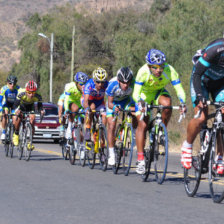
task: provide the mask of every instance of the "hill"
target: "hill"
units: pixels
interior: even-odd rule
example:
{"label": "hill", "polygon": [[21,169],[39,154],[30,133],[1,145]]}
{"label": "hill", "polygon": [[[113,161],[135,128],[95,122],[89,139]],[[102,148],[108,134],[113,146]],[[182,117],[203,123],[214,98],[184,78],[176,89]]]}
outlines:
{"label": "hill", "polygon": [[9,0],[11,1],[0,0],[0,61],[0,70],[4,71],[9,71],[14,63],[19,61],[21,53],[17,48],[18,42],[23,36],[27,32],[29,31],[25,24],[33,13],[45,14],[50,11],[54,8],[60,6],[67,4],[70,4],[78,10],[84,9],[90,13],[99,13],[116,9],[128,8],[133,7],[137,10],[149,9],[153,1],[154,0],[34,0],[30,1],[26,0]]}

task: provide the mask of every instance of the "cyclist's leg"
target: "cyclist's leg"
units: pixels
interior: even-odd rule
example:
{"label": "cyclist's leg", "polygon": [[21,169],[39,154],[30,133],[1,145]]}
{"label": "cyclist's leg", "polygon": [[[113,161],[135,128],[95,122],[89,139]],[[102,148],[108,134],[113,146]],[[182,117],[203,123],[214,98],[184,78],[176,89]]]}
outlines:
{"label": "cyclist's leg", "polygon": [[145,116],[143,120],[140,120],[141,114],[141,113],[138,107],[138,106],[137,102],[135,105],[135,109],[137,118],[138,124],[136,131],[136,137],[137,155],[137,163],[136,172],[139,174],[144,174],[145,172],[145,168],[144,151],[144,147],[145,143],[147,126],[149,118],[149,115]]}
{"label": "cyclist's leg", "polygon": [[20,116],[16,117],[18,116],[13,116],[13,124],[15,128],[15,131],[13,135],[13,144],[16,146],[20,145],[19,144],[19,129],[21,121],[21,117]]}
{"label": "cyclist's leg", "polygon": [[[187,138],[184,142],[181,148],[182,153],[181,158],[181,162],[184,168],[189,169],[191,168],[192,158],[192,146],[194,141],[196,137],[200,131],[203,124],[206,122],[208,113],[208,108],[204,108],[201,113],[200,117],[196,119],[194,118],[189,121],[187,128]],[[194,89],[192,83],[192,79],[191,81],[191,98],[194,109],[194,114],[198,114],[197,113],[200,107],[195,105],[196,97],[196,93]],[[202,85],[203,94],[208,100],[209,93],[206,88]]]}
{"label": "cyclist's leg", "polygon": [[[217,172],[220,174],[224,173],[223,155],[224,153],[224,144],[223,133],[219,132],[219,135],[217,137],[217,159],[216,157],[217,163]],[[222,87],[222,88],[216,91],[215,91],[214,95],[212,92],[213,99],[214,101],[219,102],[221,101],[224,102],[224,87]]]}
{"label": "cyclist's leg", "polygon": [[[171,106],[172,105],[171,98],[167,90],[163,89],[162,89],[158,91],[156,95],[154,103],[155,103],[155,105]],[[162,120],[166,127],[167,127],[167,126],[172,114],[172,110],[170,109],[164,109],[162,112]]]}
{"label": "cyclist's leg", "polygon": [[6,129],[7,121],[8,107],[4,106],[3,106],[2,115],[2,129],[1,140],[4,141],[5,139]]}

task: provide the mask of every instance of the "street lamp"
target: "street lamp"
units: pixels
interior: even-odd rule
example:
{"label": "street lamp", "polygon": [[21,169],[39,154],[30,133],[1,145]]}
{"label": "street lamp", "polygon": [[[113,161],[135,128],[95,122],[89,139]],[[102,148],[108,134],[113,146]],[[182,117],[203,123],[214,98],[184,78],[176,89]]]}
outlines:
{"label": "street lamp", "polygon": [[50,102],[52,102],[52,86],[53,70],[53,53],[54,39],[54,35],[55,34],[51,33],[51,41],[45,34],[41,33],[38,33],[38,35],[48,40],[48,41],[50,45]]}

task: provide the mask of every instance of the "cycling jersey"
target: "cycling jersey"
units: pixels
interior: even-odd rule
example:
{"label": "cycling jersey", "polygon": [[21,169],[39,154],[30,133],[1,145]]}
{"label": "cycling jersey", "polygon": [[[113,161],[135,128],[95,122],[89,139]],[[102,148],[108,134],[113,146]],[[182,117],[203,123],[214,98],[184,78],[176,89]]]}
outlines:
{"label": "cycling jersey", "polygon": [[212,92],[217,90],[218,89],[222,89],[224,85],[224,38],[220,38],[211,42],[206,48],[202,50],[200,54],[196,57],[196,56],[192,57],[195,64],[193,68],[191,79],[191,86],[192,94],[198,95],[199,94],[203,94],[202,86],[204,85],[207,89],[208,90]]}
{"label": "cycling jersey", "polygon": [[69,110],[69,106],[71,103],[75,103],[78,107],[81,107],[81,102],[80,102],[82,94],[82,92],[80,92],[78,88],[75,83],[76,82],[72,82],[65,85],[65,96],[64,105],[65,111],[68,111]]}
{"label": "cycling jersey", "polygon": [[84,89],[84,95],[89,95],[89,101],[93,102],[96,106],[97,107],[102,104],[104,103],[104,98],[106,89],[108,85],[108,81],[105,81],[103,86],[101,87],[103,88],[98,91],[97,88],[96,90],[95,84],[93,79],[89,79],[87,83],[85,84]]}
{"label": "cycling jersey", "polygon": [[20,88],[17,84],[13,90],[10,90],[8,86],[6,85],[2,87],[0,91],[0,111],[5,108],[7,108],[12,107],[16,99],[16,97],[18,93],[18,91]]}
{"label": "cycling jersey", "polygon": [[37,102],[38,110],[42,110],[42,96],[37,93],[36,92],[32,98],[29,98],[26,94],[26,90],[21,88],[20,88],[17,96],[15,101],[13,105],[13,111],[14,113],[16,109],[19,109],[23,111],[29,111],[34,110],[34,103]]}
{"label": "cycling jersey", "polygon": [[169,95],[167,91],[163,88],[169,83],[170,83],[172,84],[181,103],[185,103],[186,101],[186,97],[185,92],[183,88],[178,74],[172,66],[166,63],[163,71],[160,77],[155,77],[151,72],[148,66],[148,64],[143,65],[139,70],[136,77],[134,88],[133,95],[132,95],[135,102],[137,102],[141,99],[146,101],[147,103],[151,103],[155,98],[164,93],[166,93],[166,95]]}

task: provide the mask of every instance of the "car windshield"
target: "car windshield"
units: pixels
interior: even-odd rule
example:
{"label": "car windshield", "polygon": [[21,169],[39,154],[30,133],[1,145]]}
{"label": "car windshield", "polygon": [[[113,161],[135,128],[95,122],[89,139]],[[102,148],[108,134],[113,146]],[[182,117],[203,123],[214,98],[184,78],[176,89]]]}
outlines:
{"label": "car windshield", "polygon": [[44,108],[45,110],[45,115],[58,115],[58,111],[57,108],[53,107],[46,107]]}

